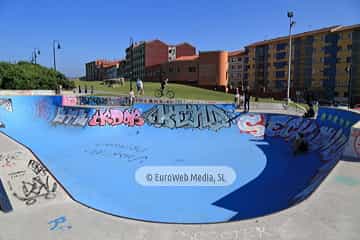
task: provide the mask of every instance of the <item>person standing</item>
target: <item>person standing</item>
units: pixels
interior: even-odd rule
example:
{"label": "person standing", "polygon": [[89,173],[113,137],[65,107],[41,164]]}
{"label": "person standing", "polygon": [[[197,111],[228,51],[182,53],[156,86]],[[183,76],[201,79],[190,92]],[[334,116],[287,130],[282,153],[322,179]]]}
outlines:
{"label": "person standing", "polygon": [[88,92],[88,89],[86,84],[85,86],[85,94],[89,93]]}
{"label": "person standing", "polygon": [[81,91],[81,86],[79,84],[78,89],[79,94],[81,94],[82,90]]}
{"label": "person standing", "polygon": [[131,87],[129,94],[129,99],[130,105],[133,105],[135,100],[135,94],[132,88]]}
{"label": "person standing", "polygon": [[244,112],[248,112],[250,109],[250,90],[249,86],[247,86],[244,91]]}
{"label": "person standing", "polygon": [[138,94],[143,95],[144,93],[144,88],[142,80],[139,78],[138,78],[136,82],[137,90],[137,95],[140,95]]}
{"label": "person standing", "polygon": [[236,110],[237,109],[240,107],[240,97],[239,90],[240,89],[236,88],[236,92],[234,100]]}

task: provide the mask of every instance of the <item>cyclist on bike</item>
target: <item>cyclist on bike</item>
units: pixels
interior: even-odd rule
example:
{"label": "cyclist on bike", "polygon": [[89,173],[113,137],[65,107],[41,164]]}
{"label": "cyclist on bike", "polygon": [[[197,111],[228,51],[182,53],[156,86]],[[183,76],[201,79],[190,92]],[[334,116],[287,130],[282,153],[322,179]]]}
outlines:
{"label": "cyclist on bike", "polygon": [[161,81],[161,95],[163,96],[164,95],[164,91],[166,86],[168,83],[168,78],[166,78],[166,79]]}

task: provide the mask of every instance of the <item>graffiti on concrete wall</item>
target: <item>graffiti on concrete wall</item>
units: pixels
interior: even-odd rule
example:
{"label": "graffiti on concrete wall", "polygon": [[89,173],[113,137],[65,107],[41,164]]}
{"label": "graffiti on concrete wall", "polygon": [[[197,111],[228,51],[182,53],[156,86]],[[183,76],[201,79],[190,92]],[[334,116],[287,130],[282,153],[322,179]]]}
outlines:
{"label": "graffiti on concrete wall", "polygon": [[70,230],[72,227],[72,225],[70,224],[65,216],[60,216],[48,222],[50,232],[51,231],[66,230]]}
{"label": "graffiti on concrete wall", "polygon": [[35,113],[37,117],[42,118],[48,120],[51,116],[51,114],[52,104],[44,98],[43,98],[36,103],[36,108]]}
{"label": "graffiti on concrete wall", "polygon": [[15,197],[21,201],[25,202],[26,205],[32,205],[37,202],[37,198],[52,199],[56,198],[57,183],[50,180],[49,176],[44,177],[39,176],[33,177],[31,181],[22,181],[22,194],[14,193],[13,194]]}
{"label": "graffiti on concrete wall", "polygon": [[13,112],[13,108],[12,101],[13,100],[9,99],[0,98],[0,107],[6,108],[4,109],[9,112]]}
{"label": "graffiti on concrete wall", "polygon": [[310,150],[319,152],[323,161],[330,161],[335,159],[339,160],[344,149],[347,139],[343,132],[342,128],[336,129],[325,126],[319,127],[316,121],[309,119],[305,119],[297,117],[285,116],[272,116],[268,121],[266,131],[266,136],[271,137],[282,137],[285,141],[292,142],[296,137],[299,132],[303,133],[306,140],[308,141]]}
{"label": "graffiti on concrete wall", "polygon": [[36,175],[46,176],[47,175],[47,171],[45,167],[39,162],[33,159],[30,159],[27,165],[33,172]]}
{"label": "graffiti on concrete wall", "polygon": [[216,131],[222,128],[227,128],[231,126],[231,121],[230,115],[225,110],[214,105],[156,105],[149,110],[143,114],[145,121],[150,125],[157,127],[172,128],[170,129],[179,128],[188,128],[207,129]]}
{"label": "graffiti on concrete wall", "polygon": [[3,168],[11,168],[15,166],[16,166],[16,161],[20,159],[21,158],[19,158],[22,153],[23,152],[17,151],[13,152],[4,152],[0,153],[0,167]]}
{"label": "graffiti on concrete wall", "polygon": [[265,116],[262,114],[243,114],[238,118],[237,123],[241,133],[245,133],[250,134],[256,137],[263,137],[265,132]]}
{"label": "graffiti on concrete wall", "polygon": [[116,109],[106,109],[104,110],[96,110],[96,111],[91,118],[88,123],[88,125],[92,127],[95,126],[105,126],[107,125],[112,126],[125,125],[130,127],[139,126],[143,126],[144,124],[144,120],[141,115],[140,111],[137,109],[128,109],[124,110]]}
{"label": "graffiti on concrete wall", "polygon": [[75,126],[82,127],[86,126],[90,118],[90,110],[88,109],[79,108],[63,107],[58,107],[56,115],[52,122],[55,125],[60,125]]}
{"label": "graffiti on concrete wall", "polygon": [[97,156],[106,157],[123,160],[129,162],[133,162],[142,163],[148,159],[149,158],[147,154],[147,149],[139,145],[105,143],[106,144],[96,144],[92,146],[87,147],[84,151],[86,153],[92,156]]}
{"label": "graffiti on concrete wall", "polygon": [[[5,110],[9,112],[13,112],[13,108],[12,101],[13,100],[9,99],[0,98],[0,108],[4,108]],[[6,125],[0,120],[0,128],[5,128]]]}
{"label": "graffiti on concrete wall", "polygon": [[77,102],[79,105],[98,106],[125,106],[129,105],[129,97],[126,96],[122,97],[107,97],[87,96],[79,96],[77,100]]}

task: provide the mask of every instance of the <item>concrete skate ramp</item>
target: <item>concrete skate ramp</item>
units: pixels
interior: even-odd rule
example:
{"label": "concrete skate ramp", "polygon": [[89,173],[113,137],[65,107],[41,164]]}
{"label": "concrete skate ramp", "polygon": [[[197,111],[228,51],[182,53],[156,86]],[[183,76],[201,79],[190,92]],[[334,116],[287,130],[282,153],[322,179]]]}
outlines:
{"label": "concrete skate ramp", "polygon": [[[173,223],[209,223],[233,221],[266,215],[291,207],[308,197],[321,183],[338,161],[346,144],[351,126],[360,119],[358,114],[332,109],[320,109],[317,120],[284,115],[262,114],[245,114],[236,112],[232,105],[179,104],[139,103],[132,106],[116,106],[127,103],[119,99],[114,99],[87,101],[86,108],[81,100],[75,98],[63,99],[59,96],[51,97],[32,96],[28,97],[0,97],[1,101],[0,112],[1,132],[31,150],[74,200],[88,207],[116,216],[147,221]],[[294,156],[292,148],[293,140],[299,132],[303,133],[310,146],[310,152]],[[26,202],[26,195],[12,200]],[[8,195],[22,195],[8,191]],[[101,103],[109,106],[97,107]],[[28,166],[34,170],[34,165]]]}

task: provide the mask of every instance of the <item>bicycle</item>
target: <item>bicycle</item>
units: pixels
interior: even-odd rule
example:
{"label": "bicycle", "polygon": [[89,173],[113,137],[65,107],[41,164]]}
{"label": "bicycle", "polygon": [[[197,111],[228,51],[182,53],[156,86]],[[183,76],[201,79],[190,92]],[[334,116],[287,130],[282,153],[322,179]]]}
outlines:
{"label": "bicycle", "polygon": [[162,92],[162,89],[156,89],[155,92],[155,97],[160,98],[164,96],[166,96],[166,97],[171,99],[175,97],[175,92],[169,89],[164,89]]}

